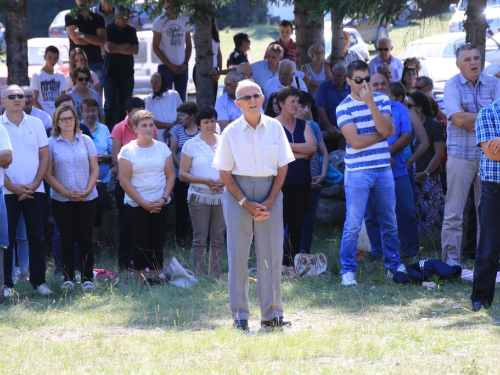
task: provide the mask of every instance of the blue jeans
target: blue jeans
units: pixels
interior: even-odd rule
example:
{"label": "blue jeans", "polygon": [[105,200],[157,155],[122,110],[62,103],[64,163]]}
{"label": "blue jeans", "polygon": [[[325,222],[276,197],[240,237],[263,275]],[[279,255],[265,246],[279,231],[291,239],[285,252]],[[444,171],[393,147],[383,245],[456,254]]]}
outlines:
{"label": "blue jeans", "polygon": [[0,247],[4,247],[8,246],[8,224],[7,213],[3,192],[3,186],[0,186]]}
{"label": "blue jeans", "polygon": [[102,94],[102,91],[104,88],[106,77],[106,75],[104,69],[103,63],[99,63],[95,64],[90,64],[88,67],[90,70],[95,72],[98,77],[99,81],[100,89],[101,92],[99,94],[103,95]]}
{"label": "blue jeans", "polygon": [[28,273],[29,261],[29,244],[27,238],[26,227],[24,219],[23,214],[21,213],[18,224],[16,236],[16,240],[17,250],[13,255],[13,278],[15,275],[15,266],[16,260],[19,264],[20,274],[25,275]]}
{"label": "blue jeans", "polygon": [[160,64],[158,67],[158,72],[163,75],[167,82],[167,88],[172,90],[172,86],[177,91],[181,98],[182,102],[185,102],[187,98],[188,69],[185,70],[183,74],[175,75],[165,64]]}
{"label": "blue jeans", "polygon": [[105,115],[105,122],[110,130],[120,121],[122,121],[126,116],[125,104],[128,99],[132,97],[134,86],[134,77],[133,75],[129,77],[113,76],[112,77],[108,76],[106,78],[104,90],[105,98],[105,103],[104,107]]}
{"label": "blue jeans", "polygon": [[316,214],[316,212],[320,197],[322,188],[310,188],[308,206],[301,234],[301,252],[310,253],[311,246],[313,237],[313,232]]}
{"label": "blue jeans", "polygon": [[[394,179],[395,184],[396,204],[395,208],[398,230],[398,235],[402,254],[406,256],[413,256],[419,253],[419,248],[418,225],[416,215],[413,192],[408,175],[405,175]],[[381,235],[379,222],[377,216],[375,200],[372,194],[368,200],[367,209],[365,215],[365,222],[371,245],[371,253],[372,257],[380,258],[383,256]]]}
{"label": "blue jeans", "polygon": [[17,195],[13,194],[5,195],[5,201],[7,210],[8,222],[9,244],[4,254],[4,271],[5,285],[10,288],[14,287],[12,280],[13,250],[16,239],[17,229],[20,215],[22,211],[24,217],[29,245],[29,261],[30,282],[34,289],[46,281],[45,276],[46,267],[45,248],[43,237],[44,194],[45,193],[34,193],[33,198],[19,201]]}
{"label": "blue jeans", "polygon": [[396,202],[394,181],[391,168],[387,167],[350,171],[346,170],[344,175],[347,211],[340,251],[340,259],[342,264],[341,275],[348,272],[357,272],[357,265],[355,259],[359,233],[367,206],[367,201],[371,194],[375,200],[377,214],[379,219],[384,257],[384,266],[392,272],[398,268],[401,262],[398,250],[398,236],[395,209]]}
{"label": "blue jeans", "polygon": [[480,302],[485,306],[491,306],[494,296],[496,275],[499,268],[499,262],[500,248],[498,238],[498,233],[500,233],[500,222],[498,219],[498,212],[500,212],[500,184],[489,182],[481,181],[481,197],[478,214],[478,218],[480,223],[481,232],[475,260],[471,299],[473,303]]}

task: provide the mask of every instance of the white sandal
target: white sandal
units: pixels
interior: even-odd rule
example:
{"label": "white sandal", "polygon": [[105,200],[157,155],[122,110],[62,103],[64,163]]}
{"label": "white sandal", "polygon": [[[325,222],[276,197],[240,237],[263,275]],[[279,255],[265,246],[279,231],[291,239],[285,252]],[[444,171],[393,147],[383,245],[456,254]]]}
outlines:
{"label": "white sandal", "polygon": [[93,282],[89,281],[85,281],[82,286],[83,290],[85,293],[89,293],[95,291],[95,286]]}
{"label": "white sandal", "polygon": [[74,288],[74,283],[71,281],[66,281],[62,284],[61,289],[66,290],[70,290]]}

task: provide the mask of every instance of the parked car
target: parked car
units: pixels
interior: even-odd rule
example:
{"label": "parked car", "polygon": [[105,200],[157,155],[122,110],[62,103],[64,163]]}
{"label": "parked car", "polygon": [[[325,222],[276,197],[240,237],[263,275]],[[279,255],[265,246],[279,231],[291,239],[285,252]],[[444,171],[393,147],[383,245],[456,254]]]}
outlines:
{"label": "parked car", "polygon": [[[461,0],[456,4],[451,4],[449,9],[454,12],[450,20],[449,25],[449,32],[460,32],[464,31],[464,20],[468,2],[467,0]],[[487,0],[487,6],[485,12],[487,22],[490,29],[494,34],[500,32],[500,0]]]}
{"label": "parked car", "polygon": [[369,43],[373,44],[376,48],[378,39],[385,37],[389,37],[389,34],[392,29],[393,25],[389,23],[389,24],[382,23],[379,21],[375,23],[371,21],[366,17],[362,18],[356,19],[347,18],[345,19],[343,24],[344,28],[354,28],[358,31],[365,43]]}
{"label": "parked car", "polygon": [[[360,34],[356,29],[350,28],[344,28],[343,30],[349,34],[351,42],[350,49],[351,49],[357,52],[362,56],[365,61],[369,61],[370,58],[367,44],[364,41]],[[331,38],[332,38],[331,21],[325,21],[324,27],[325,47],[327,61],[329,58],[330,53],[331,55],[332,42]]]}
{"label": "parked car", "polygon": [[[403,52],[399,55],[399,59],[403,60],[410,57],[418,57],[421,63],[422,69],[419,74],[421,76],[429,76],[434,82],[434,93],[442,93],[447,80],[460,72],[456,65],[456,58],[455,53],[458,46],[465,42],[465,33],[450,33],[432,36],[414,41],[407,46]],[[486,57],[485,66],[493,63],[497,64],[500,63],[500,54],[499,45],[489,37],[486,43]],[[500,33],[493,37],[500,41]]]}
{"label": "parked car", "polygon": [[[57,70],[61,71],[62,73],[67,74],[69,70],[69,43],[68,39],[55,40],[50,38],[32,38],[27,41],[28,51],[28,78],[31,80],[33,73],[38,72],[45,64],[43,57],[47,46],[52,45],[56,46],[60,52]],[[8,70],[7,65],[0,65],[0,88],[7,85]]]}
{"label": "parked car", "polygon": [[54,19],[49,27],[48,34],[49,37],[67,37],[67,33],[65,29],[65,18],[66,14],[70,12],[70,10],[65,10],[60,12],[59,12]]}
{"label": "parked car", "polygon": [[396,26],[406,26],[410,24],[412,19],[416,19],[420,16],[421,10],[418,5],[418,0],[407,0],[404,8],[395,16],[393,21]]}

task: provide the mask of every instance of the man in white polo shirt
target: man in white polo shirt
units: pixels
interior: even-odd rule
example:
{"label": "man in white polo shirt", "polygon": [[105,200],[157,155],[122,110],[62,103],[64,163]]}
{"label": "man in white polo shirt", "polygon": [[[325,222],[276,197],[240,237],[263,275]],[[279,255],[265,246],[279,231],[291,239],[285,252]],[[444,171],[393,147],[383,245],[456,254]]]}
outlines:
{"label": "man in white polo shirt", "polygon": [[45,275],[46,268],[45,249],[43,238],[44,190],[42,181],[48,166],[49,156],[48,141],[44,126],[39,119],[25,114],[23,110],[25,103],[24,93],[18,85],[9,85],[2,91],[1,99],[6,111],[0,118],[0,126],[4,126],[9,135],[14,157],[11,165],[5,171],[4,192],[7,211],[9,244],[4,254],[4,271],[5,283],[4,296],[11,296],[14,285],[12,279],[13,248],[15,241],[19,217],[22,211],[25,221],[29,246],[29,259],[30,283],[37,292],[44,295],[53,293],[46,284]]}
{"label": "man in white polo shirt", "polygon": [[261,314],[261,327],[266,328],[275,328],[291,324],[283,319],[283,309],[281,293],[281,276],[283,253],[283,212],[281,188],[287,175],[288,165],[294,157],[282,126],[278,121],[264,115],[260,112],[264,99],[260,87],[250,80],[243,80],[237,86],[235,104],[242,110],[243,115],[229,125],[222,134],[212,167],[220,170],[220,177],[226,188],[223,195],[223,211],[227,228],[227,241],[229,272],[229,299],[235,329],[248,330],[249,309],[248,298],[248,260],[252,238],[254,238],[258,272],[258,291]]}

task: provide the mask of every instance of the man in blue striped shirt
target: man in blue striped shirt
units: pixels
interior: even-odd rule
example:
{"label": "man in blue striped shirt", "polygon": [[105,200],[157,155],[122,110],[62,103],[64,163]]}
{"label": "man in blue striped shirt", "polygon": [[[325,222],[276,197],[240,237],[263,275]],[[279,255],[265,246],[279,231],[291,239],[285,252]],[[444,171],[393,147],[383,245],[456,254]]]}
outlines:
{"label": "man in blue striped shirt", "polygon": [[494,296],[496,275],[499,268],[499,260],[500,248],[498,238],[500,231],[500,222],[497,217],[500,210],[500,99],[482,108],[479,112],[475,124],[477,144],[482,150],[480,157],[479,174],[481,181],[481,197],[479,206],[478,217],[481,230],[475,261],[472,292],[471,297],[474,312],[491,306]]}
{"label": "man in blue striped shirt", "polygon": [[390,100],[386,95],[379,93],[373,93],[368,84],[370,80],[368,63],[357,60],[348,65],[346,73],[346,79],[351,88],[351,93],[337,108],[337,122],[347,142],[345,161],[346,169],[345,173],[346,217],[340,251],[342,285],[357,285],[355,274],[357,267],[355,259],[358,238],[366,208],[369,195],[374,198],[380,225],[384,257],[384,265],[388,270],[388,277],[393,277],[396,272],[406,272],[405,266],[401,262],[398,249],[398,238],[395,208],[396,201],[394,180],[390,164],[391,156],[386,138],[395,134],[395,129],[392,121]]}

